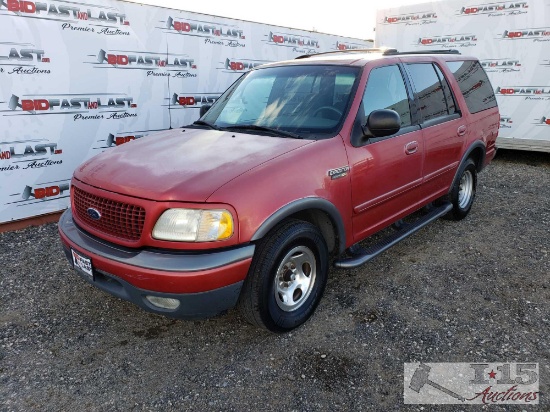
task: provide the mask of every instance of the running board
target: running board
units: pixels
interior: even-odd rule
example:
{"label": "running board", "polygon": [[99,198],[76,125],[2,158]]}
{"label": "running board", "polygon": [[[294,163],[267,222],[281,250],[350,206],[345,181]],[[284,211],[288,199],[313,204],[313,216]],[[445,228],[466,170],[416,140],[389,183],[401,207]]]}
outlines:
{"label": "running board", "polygon": [[430,212],[420,218],[413,223],[409,224],[403,224],[400,229],[391,235],[383,239],[378,243],[366,249],[352,246],[353,253],[353,257],[339,259],[334,262],[334,267],[347,269],[357,267],[366,263],[375,257],[406,238],[433,221],[448,213],[453,207],[452,203],[446,202],[441,205],[433,208]]}

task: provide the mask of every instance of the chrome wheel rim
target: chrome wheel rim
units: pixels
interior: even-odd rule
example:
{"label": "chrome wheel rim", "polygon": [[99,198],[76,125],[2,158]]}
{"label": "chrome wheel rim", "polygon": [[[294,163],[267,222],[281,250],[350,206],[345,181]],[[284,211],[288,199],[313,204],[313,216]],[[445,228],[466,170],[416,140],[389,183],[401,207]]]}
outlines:
{"label": "chrome wheel rim", "polygon": [[466,170],[463,175],[460,181],[459,187],[458,198],[458,206],[462,209],[466,208],[470,202],[472,198],[473,194],[473,177],[472,173],[468,170]]}
{"label": "chrome wheel rim", "polygon": [[274,294],[275,300],[279,308],[287,313],[295,310],[302,306],[310,295],[315,283],[316,277],[316,261],[315,256],[311,249],[305,246],[297,246],[290,250],[281,261],[276,273],[274,285]]}

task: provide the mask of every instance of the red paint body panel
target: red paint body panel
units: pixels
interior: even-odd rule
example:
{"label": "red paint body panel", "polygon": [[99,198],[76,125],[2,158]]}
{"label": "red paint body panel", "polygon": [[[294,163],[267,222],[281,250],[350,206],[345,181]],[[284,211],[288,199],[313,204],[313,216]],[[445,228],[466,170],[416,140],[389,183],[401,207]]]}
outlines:
{"label": "red paint body panel", "polygon": [[203,202],[220,186],[252,168],[311,142],[307,140],[285,139],[266,136],[252,136],[248,134],[195,129],[176,129],[136,140],[101,153],[77,168],[74,175],[80,181],[108,191],[145,199],[169,201]]}
{"label": "red paint body panel", "polygon": [[171,272],[140,268],[111,260],[91,253],[82,249],[70,241],[64,234],[60,232],[61,239],[65,245],[90,257],[94,268],[123,279],[138,288],[150,291],[172,293],[192,293],[205,292],[236,283],[245,279],[251,263],[251,258],[215,269],[192,272]]}

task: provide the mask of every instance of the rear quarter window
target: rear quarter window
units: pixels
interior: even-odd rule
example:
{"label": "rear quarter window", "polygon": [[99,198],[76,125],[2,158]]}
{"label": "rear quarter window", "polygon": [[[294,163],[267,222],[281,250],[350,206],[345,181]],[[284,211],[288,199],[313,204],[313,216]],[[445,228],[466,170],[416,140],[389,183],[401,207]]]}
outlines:
{"label": "rear quarter window", "polygon": [[461,92],[465,99],[469,112],[473,114],[485,110],[498,106],[496,100],[492,86],[484,70],[478,61],[469,60],[467,61],[453,61],[445,62],[452,72],[459,86]]}

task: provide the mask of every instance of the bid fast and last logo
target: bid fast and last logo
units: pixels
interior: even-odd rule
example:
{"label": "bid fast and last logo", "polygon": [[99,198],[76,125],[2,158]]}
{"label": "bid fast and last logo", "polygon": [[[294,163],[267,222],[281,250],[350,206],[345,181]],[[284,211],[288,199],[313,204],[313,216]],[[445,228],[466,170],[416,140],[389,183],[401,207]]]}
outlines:
{"label": "bid fast and last logo", "polygon": [[435,46],[445,48],[459,48],[471,47],[476,46],[478,40],[476,34],[455,34],[451,35],[422,37],[420,37],[415,45],[430,47]]}
{"label": "bid fast and last logo", "polygon": [[226,58],[224,61],[220,62],[220,66],[218,69],[226,73],[237,73],[241,74],[246,72],[250,70],[263,64],[269,63],[272,61],[262,60],[243,59],[238,57],[236,58]]}
{"label": "bid fast and last logo", "polygon": [[285,33],[274,32],[270,31],[266,36],[267,45],[292,48],[292,51],[301,54],[312,54],[317,53],[320,47],[318,39],[311,37]]}
{"label": "bid fast and last logo", "polygon": [[85,120],[118,120],[131,117],[138,117],[134,110],[138,107],[133,101],[133,97],[123,94],[98,93],[94,94],[74,94],[52,95],[25,95],[21,96],[13,94],[7,102],[0,102],[0,113],[4,116],[17,116],[57,114],[64,115],[72,115],[74,121]]}
{"label": "bid fast and last logo", "polygon": [[130,36],[130,31],[120,29],[130,25],[124,14],[114,7],[106,5],[87,3],[81,3],[70,1],[46,1],[10,0],[0,0],[0,14],[15,16],[20,18],[39,19],[47,20],[61,23],[61,27],[63,31],[76,31],[111,36]]}
{"label": "bid fast and last logo", "polygon": [[457,11],[456,15],[461,16],[481,16],[494,17],[518,15],[528,13],[529,6],[527,2],[490,2],[492,3],[487,3],[464,6]]}
{"label": "bid fast and last logo", "polygon": [[382,24],[387,25],[396,25],[403,24],[407,26],[419,25],[423,25],[436,23],[438,18],[436,13],[431,11],[425,11],[427,12],[411,13],[388,16],[384,17]]}
{"label": "bid fast and last logo", "polygon": [[102,138],[96,141],[96,146],[92,148],[96,150],[101,150],[119,146],[125,144],[132,142],[146,136],[152,132],[157,132],[162,131],[167,129],[149,129],[151,130],[137,131],[127,132],[109,133],[106,138]]}
{"label": "bid fast and last logo", "polygon": [[221,93],[174,93],[170,100],[170,109],[200,109],[201,106],[206,105],[210,105],[214,103],[221,95]]}
{"label": "bid fast and last logo", "polygon": [[197,78],[197,66],[194,59],[189,56],[169,53],[158,53],[134,51],[112,51],[100,49],[98,53],[89,55],[92,60],[85,63],[93,64],[94,68],[127,70],[136,69],[146,71],[148,77],[165,77],[188,78]]}
{"label": "bid fast and last logo", "polygon": [[350,50],[357,50],[364,49],[368,48],[368,46],[364,44],[353,43],[347,42],[341,42],[337,41],[334,47],[335,50],[343,51]]}
{"label": "bid fast and last logo", "polygon": [[7,205],[16,204],[19,206],[24,206],[36,203],[39,203],[57,199],[67,198],[69,197],[70,179],[57,180],[59,181],[41,182],[35,183],[31,185],[27,184],[22,190],[11,194],[9,198],[15,199],[7,203]]}
{"label": "bid fast and last logo", "polygon": [[0,73],[5,73],[9,75],[24,75],[51,74],[49,67],[50,59],[46,54],[44,50],[30,43],[0,42]]}
{"label": "bid fast and last logo", "polygon": [[511,58],[502,58],[498,59],[489,59],[481,60],[480,63],[487,73],[500,73],[519,72],[522,67],[520,60]]}
{"label": "bid fast and last logo", "polygon": [[220,45],[222,46],[243,48],[247,46],[244,41],[246,37],[243,30],[238,25],[232,25],[186,19],[176,18],[170,16],[167,19],[164,27],[160,27],[168,34],[198,37],[204,39],[204,44]]}
{"label": "bid fast and last logo", "polygon": [[502,40],[509,41],[530,40],[534,43],[543,42],[550,42],[550,27],[545,27],[543,28],[538,28],[516,29],[504,30],[503,34],[496,39]]}
{"label": "bid fast and last logo", "polygon": [[520,97],[524,98],[524,100],[550,101],[550,87],[546,86],[506,86],[502,87],[498,86],[495,91],[495,95],[501,98]]}
{"label": "bid fast and last logo", "polygon": [[0,142],[0,172],[4,172],[17,170],[36,169],[45,168],[51,166],[63,164],[63,160],[57,157],[64,152],[59,148],[57,143],[50,142],[45,139],[35,139],[31,140],[14,141]]}

